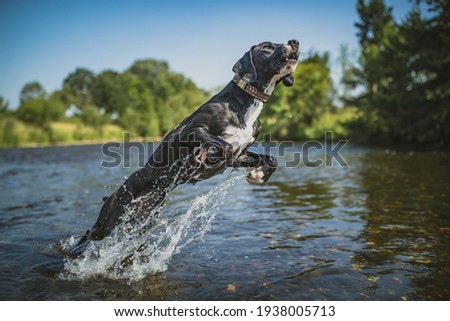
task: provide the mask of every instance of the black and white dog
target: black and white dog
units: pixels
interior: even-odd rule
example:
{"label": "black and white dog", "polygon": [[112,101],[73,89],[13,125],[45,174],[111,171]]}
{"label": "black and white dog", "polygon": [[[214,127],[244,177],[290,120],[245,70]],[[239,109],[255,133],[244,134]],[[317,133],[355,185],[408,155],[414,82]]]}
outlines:
{"label": "black and white dog", "polygon": [[[105,201],[95,225],[82,237],[72,253],[80,252],[84,243],[89,240],[100,240],[112,232],[115,227],[126,220],[132,223],[132,219],[145,219],[149,215],[158,216],[158,210],[165,200],[167,193],[179,184],[197,182],[221,173],[228,167],[246,167],[251,168],[247,178],[250,183],[260,184],[266,181],[276,169],[277,163],[275,158],[250,152],[248,149],[258,136],[261,126],[258,117],[265,103],[279,82],[291,87],[294,82],[292,74],[296,68],[299,55],[299,41],[290,40],[282,44],[264,42],[254,46],[233,66],[235,76],[226,87],[178,125],[166,136],[145,165],[126,179],[122,186]],[[136,218],[125,218],[125,213],[132,211]]]}

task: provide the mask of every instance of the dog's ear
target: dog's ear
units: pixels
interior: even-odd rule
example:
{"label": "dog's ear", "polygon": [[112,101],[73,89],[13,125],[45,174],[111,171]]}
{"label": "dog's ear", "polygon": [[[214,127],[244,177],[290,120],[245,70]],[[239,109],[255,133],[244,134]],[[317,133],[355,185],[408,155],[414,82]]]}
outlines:
{"label": "dog's ear", "polygon": [[292,74],[290,74],[286,76],[282,79],[283,84],[288,87],[291,87],[294,83],[295,82],[294,78]]}
{"label": "dog's ear", "polygon": [[242,58],[236,62],[237,63],[233,66],[232,71],[239,75],[240,77],[249,82],[254,82],[257,78],[257,74],[256,69],[253,62],[253,57],[252,52],[254,48],[253,46],[248,52],[246,52]]}

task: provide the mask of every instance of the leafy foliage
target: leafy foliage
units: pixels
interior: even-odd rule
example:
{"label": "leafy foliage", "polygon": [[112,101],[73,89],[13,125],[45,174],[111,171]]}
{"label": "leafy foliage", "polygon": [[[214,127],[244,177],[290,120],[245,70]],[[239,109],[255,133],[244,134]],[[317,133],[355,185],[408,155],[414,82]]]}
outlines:
{"label": "leafy foliage", "polygon": [[27,102],[32,99],[40,98],[41,97],[45,97],[46,95],[45,89],[43,87],[39,82],[35,81],[27,83],[23,86],[23,87],[20,93],[20,103],[23,104]]}
{"label": "leafy foliage", "polygon": [[[6,116],[0,123],[3,133],[0,137],[0,146],[16,146],[26,142],[37,142],[42,143],[102,138],[104,133],[110,133],[109,137],[117,137],[117,128],[122,128],[122,132],[129,132],[136,137],[157,137],[165,134],[207,99],[208,94],[197,87],[193,82],[182,75],[171,71],[167,62],[149,59],[136,61],[130,68],[121,73],[111,70],[106,70],[98,74],[84,68],[78,68],[64,79],[62,88],[48,95],[42,85],[36,81],[25,84],[20,95],[20,105],[15,112],[8,111],[8,103],[1,97],[0,112]],[[27,135],[18,135],[17,129],[24,130],[23,124],[29,124],[33,126],[35,137],[46,137],[46,139],[34,138]],[[76,124],[80,130],[74,132],[72,124]]]}
{"label": "leafy foliage", "polygon": [[[294,76],[297,82],[290,88],[279,85],[262,113],[263,131],[270,132],[272,138],[292,140],[321,139],[326,131],[333,131],[336,136],[357,141],[373,143],[420,144],[444,145],[449,143],[450,132],[450,1],[437,0],[417,1],[403,21],[398,22],[394,19],[391,8],[382,0],[358,0],[356,7],[360,20],[355,24],[360,48],[357,62],[353,61],[347,47],[341,46],[340,62],[342,79],[338,87],[332,82],[329,53],[310,52],[299,63]],[[199,88],[189,79],[178,73],[171,71],[167,62],[151,59],[135,61],[125,72],[106,70],[97,74],[85,68],[77,68],[64,79],[62,88],[48,94],[40,83],[36,81],[25,84],[20,93],[20,106],[12,111],[7,102],[0,96],[0,146],[17,146],[28,142],[51,143],[81,139],[109,138],[121,136],[117,133],[128,131],[135,137],[159,137],[164,135],[208,99],[209,94]],[[420,12],[420,6],[427,8],[427,13]]]}
{"label": "leafy foliage", "polygon": [[364,138],[370,142],[421,143],[445,144],[450,138],[449,120],[450,92],[449,74],[450,62],[448,54],[450,50],[450,36],[449,1],[427,1],[431,16],[424,18],[418,7],[413,8],[402,23],[396,23],[391,15],[392,8],[386,6],[382,0],[371,0],[366,4],[364,0],[359,0],[357,8],[362,22],[356,23],[361,50],[360,64],[355,73],[354,84],[362,86],[364,91],[351,102],[360,108],[362,117],[352,124],[354,132],[365,133]]}
{"label": "leafy foliage", "polygon": [[91,89],[95,76],[93,72],[87,69],[83,68],[78,68],[66,77],[63,82],[63,85],[65,89],[66,99],[71,103],[76,105],[78,109],[83,110],[87,105],[91,103]]}
{"label": "leafy foliage", "polygon": [[65,107],[59,96],[58,91],[48,97],[44,96],[36,96],[32,98],[29,97],[23,102],[15,113],[18,118],[26,122],[40,126],[45,126],[48,122],[60,120],[64,115]]}
{"label": "leafy foliage", "polygon": [[[262,118],[265,125],[263,128],[270,130],[273,138],[297,140],[313,139],[322,137],[324,132],[318,134],[317,130],[311,129],[316,127],[317,121],[321,115],[328,115],[340,112],[341,110],[336,109],[333,104],[333,96],[334,90],[329,67],[329,55],[326,53],[322,55],[314,52],[310,52],[307,58],[299,63],[294,75],[295,83],[292,87],[287,88],[280,84],[269,101]],[[333,123],[327,123],[331,127],[327,130],[332,130]]]}
{"label": "leafy foliage", "polygon": [[9,105],[8,101],[2,96],[0,96],[0,113],[6,113],[8,111]]}

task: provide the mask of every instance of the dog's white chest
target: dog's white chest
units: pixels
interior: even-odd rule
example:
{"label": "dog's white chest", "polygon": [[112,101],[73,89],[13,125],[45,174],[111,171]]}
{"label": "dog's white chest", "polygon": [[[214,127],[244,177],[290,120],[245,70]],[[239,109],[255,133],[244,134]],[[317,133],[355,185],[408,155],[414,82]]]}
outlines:
{"label": "dog's white chest", "polygon": [[227,142],[233,146],[233,152],[239,154],[243,150],[249,145],[253,143],[255,139],[253,136],[253,126],[262,110],[264,104],[260,101],[255,99],[253,104],[249,107],[244,117],[245,122],[243,127],[239,127],[231,126],[226,127],[221,137]]}

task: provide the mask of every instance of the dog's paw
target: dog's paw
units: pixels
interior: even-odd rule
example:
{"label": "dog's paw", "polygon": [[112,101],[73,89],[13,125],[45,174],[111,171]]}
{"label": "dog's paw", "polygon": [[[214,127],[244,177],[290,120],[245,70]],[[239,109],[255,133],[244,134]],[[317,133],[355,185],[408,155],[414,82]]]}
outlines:
{"label": "dog's paw", "polygon": [[258,166],[260,167],[253,168],[249,173],[247,177],[247,181],[252,184],[262,184],[268,179],[265,179],[265,175],[263,166]]}
{"label": "dog's paw", "polygon": [[259,166],[258,167],[252,168],[248,175],[247,176],[247,181],[252,184],[257,184],[259,185],[265,183],[270,177],[275,170],[276,169],[275,167]]}

